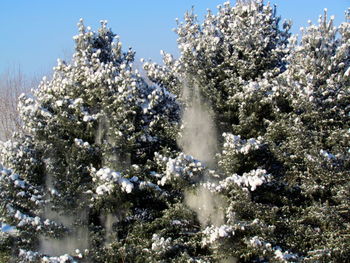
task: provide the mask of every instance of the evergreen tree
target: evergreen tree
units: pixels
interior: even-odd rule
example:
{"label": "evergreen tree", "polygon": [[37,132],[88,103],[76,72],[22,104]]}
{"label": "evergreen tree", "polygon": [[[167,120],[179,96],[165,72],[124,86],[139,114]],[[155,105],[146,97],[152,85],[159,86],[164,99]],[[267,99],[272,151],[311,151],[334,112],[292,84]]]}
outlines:
{"label": "evergreen tree", "polygon": [[[221,6],[216,15],[209,12],[200,26],[194,12],[185,14],[185,22],[178,25],[179,60],[164,52],[164,66],[148,62],[143,65],[149,76],[158,86],[149,85],[132,67],[134,51],[122,52],[120,42],[103,21],[97,33],[79,23],[79,34],[75,37],[76,51],[70,64],[59,60],[52,79],[42,81],[33,98],[21,96],[19,108],[26,133],[17,134],[1,147],[0,188],[0,220],[15,227],[12,233],[0,235],[0,251],[11,251],[15,261],[28,262],[317,262],[346,262],[349,257],[349,156],[349,130],[350,18],[336,28],[326,14],[320,17],[319,25],[310,25],[304,30],[300,43],[288,33],[290,23],[285,23],[281,31],[275,8],[257,1],[239,1],[233,6],[228,2]],[[199,160],[183,151],[188,148],[178,145],[180,136],[192,140],[190,148],[209,140],[219,140],[215,161]],[[191,114],[194,121],[199,110],[210,116],[205,121],[190,123],[183,120],[180,128],[180,115]],[[211,126],[210,117],[214,118],[220,138],[213,133],[196,133]],[[191,127],[191,137],[186,132],[186,125]],[[206,134],[207,138],[199,138],[198,134]]]}
{"label": "evergreen tree", "polygon": [[268,136],[276,156],[285,168],[285,182],[295,188],[299,188],[300,194],[299,202],[293,202],[294,212],[288,216],[292,227],[284,237],[285,245],[290,247],[304,257],[305,261],[343,262],[349,258],[348,241],[349,225],[348,190],[349,150],[349,143],[347,139],[349,135],[349,80],[348,76],[349,62],[349,19],[336,28],[333,24],[334,17],[328,19],[326,10],[324,15],[319,18],[318,25],[310,24],[303,32],[300,44],[296,43],[288,60],[289,66],[281,80],[280,89],[286,96],[292,109],[289,113],[284,114],[269,127]]}
{"label": "evergreen tree", "polygon": [[269,5],[264,5],[262,1],[238,1],[233,7],[227,2],[220,6],[217,14],[208,11],[203,23],[199,24],[197,17],[192,11],[185,14],[184,22],[179,23],[175,31],[178,36],[177,40],[180,53],[180,58],[174,59],[172,55],[163,52],[164,66],[148,62],[143,65],[150,79],[179,95],[185,86],[192,90],[197,86],[201,94],[214,110],[216,122],[219,132],[231,132],[231,126],[250,122],[250,126],[245,129],[247,136],[256,136],[264,118],[268,118],[267,111],[271,110],[264,100],[266,91],[251,87],[253,95],[251,99],[247,87],[250,81],[276,76],[285,70],[285,57],[288,53],[287,45],[288,43],[290,23],[284,21],[283,30],[279,28],[280,19],[276,14],[276,8]]}
{"label": "evergreen tree", "polygon": [[[164,89],[147,85],[137,72],[132,70],[134,51],[122,52],[120,42],[107,26],[103,20],[102,25],[97,33],[79,23],[79,35],[75,36],[76,48],[71,64],[60,60],[50,81],[44,78],[35,93],[34,98],[21,97],[19,107],[26,134],[19,134],[2,146],[1,161],[7,168],[1,169],[1,220],[15,227],[16,234],[11,245],[14,255],[19,255],[22,261],[56,260],[69,261],[80,257],[97,262],[113,262],[120,260],[131,262],[153,258],[158,249],[145,251],[146,247],[152,248],[152,234],[157,243],[157,232],[163,229],[156,223],[157,219],[171,213],[173,196],[167,197],[166,191],[159,188],[154,182],[158,180],[150,170],[157,165],[152,160],[155,152],[165,148],[176,149],[175,136],[179,118],[179,107],[174,96]],[[57,257],[60,252],[74,255]],[[190,218],[194,214],[187,208]],[[180,247],[176,253],[185,252]],[[160,251],[158,258],[164,256]]]}
{"label": "evergreen tree", "polygon": [[[220,131],[224,131],[216,171],[205,171],[201,183],[194,188],[196,198],[207,197],[207,212],[195,210],[199,218],[207,213],[209,220],[202,225],[203,244],[209,248],[215,261],[236,258],[243,262],[317,261],[342,262],[348,258],[347,240],[349,232],[347,182],[346,178],[349,165],[348,125],[349,121],[348,104],[349,97],[348,76],[349,70],[348,21],[335,29],[332,19],[328,21],[326,15],[320,18],[318,26],[311,25],[304,31],[301,44],[294,37],[288,44],[287,24],[284,31],[277,31],[278,19],[271,20],[275,13],[260,1],[238,2],[233,8],[226,2],[216,15],[208,14],[201,26],[196,23],[196,16],[192,13],[186,14],[185,21],[177,30],[179,37],[180,58],[176,60],[169,54],[164,55],[165,67],[147,62],[145,67],[151,79],[179,94],[183,86],[200,90],[201,94],[212,106]],[[243,60],[245,64],[240,69],[239,56],[234,59],[232,68],[223,66],[230,57],[229,53],[222,55],[227,49],[223,43],[229,38],[227,42],[233,52],[243,46],[246,53]],[[268,52],[257,54],[263,44],[258,40],[268,40],[279,39]],[[275,21],[275,39],[265,32],[267,21]],[[239,24],[231,31],[221,29],[236,19],[245,23]],[[253,52],[249,49],[252,36],[258,36],[253,43],[258,43]],[[222,219],[217,222],[211,218],[211,214],[220,214],[222,210]],[[236,32],[247,32],[248,27],[256,33],[242,35]],[[260,70],[254,60],[265,61]]]}

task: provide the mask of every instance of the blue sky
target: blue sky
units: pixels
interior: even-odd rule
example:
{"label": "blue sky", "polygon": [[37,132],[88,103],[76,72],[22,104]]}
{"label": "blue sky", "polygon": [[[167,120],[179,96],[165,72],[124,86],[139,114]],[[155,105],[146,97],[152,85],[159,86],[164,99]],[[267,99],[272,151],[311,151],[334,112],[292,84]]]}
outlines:
{"label": "blue sky", "polygon": [[[177,53],[176,34],[171,30],[176,26],[175,18],[181,19],[184,13],[194,5],[196,14],[201,18],[205,15],[207,7],[216,13],[216,6],[225,1],[213,0],[135,0],[130,1],[120,0],[30,0],[0,0],[0,74],[11,67],[20,66],[23,72],[28,75],[48,74],[56,63],[57,58],[67,58],[71,56],[74,45],[72,38],[77,32],[76,25],[80,18],[84,18],[85,24],[97,29],[101,19],[108,20],[110,26],[115,33],[119,35],[125,50],[130,46],[137,52],[137,58],[151,59],[157,62],[161,62],[160,50],[164,50],[173,54]],[[319,15],[327,7],[330,15],[335,15],[337,25],[344,20],[344,12],[350,5],[350,0],[271,0],[270,2],[277,5],[277,13],[284,19],[293,19],[293,32],[298,33],[301,26],[306,26],[309,19],[316,23]]]}

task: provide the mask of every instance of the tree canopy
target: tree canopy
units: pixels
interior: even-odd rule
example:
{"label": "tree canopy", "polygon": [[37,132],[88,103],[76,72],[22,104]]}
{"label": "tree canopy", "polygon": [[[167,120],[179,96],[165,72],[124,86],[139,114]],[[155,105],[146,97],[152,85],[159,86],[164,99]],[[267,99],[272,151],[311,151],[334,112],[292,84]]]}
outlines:
{"label": "tree canopy", "polygon": [[12,226],[12,231],[0,234],[0,251],[10,254],[14,262],[346,262],[349,257],[350,213],[349,209],[350,131],[350,24],[348,12],[345,22],[336,27],[325,11],[316,25],[311,24],[302,31],[301,40],[289,33],[291,22],[281,23],[275,8],[258,0],[238,1],[234,6],[227,2],[219,7],[217,13],[208,12],[203,22],[199,22],[193,10],[187,13],[176,29],[180,54],[177,58],[163,51],[164,65],[146,62],[142,65],[149,79],[144,78],[133,66],[135,52],[131,49],[123,52],[121,43],[104,20],[96,33],[79,21],[79,33],[75,38],[75,52],[70,62],[58,60],[51,79],[44,78],[32,96],[21,95],[19,102],[22,129],[0,147],[0,220]]}

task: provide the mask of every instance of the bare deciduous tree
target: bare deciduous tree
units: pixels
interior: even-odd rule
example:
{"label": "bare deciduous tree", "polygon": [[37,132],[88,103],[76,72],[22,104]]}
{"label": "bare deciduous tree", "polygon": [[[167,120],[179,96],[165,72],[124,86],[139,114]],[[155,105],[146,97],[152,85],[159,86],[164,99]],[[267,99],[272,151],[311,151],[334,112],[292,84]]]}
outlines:
{"label": "bare deciduous tree", "polygon": [[4,141],[8,139],[12,136],[13,132],[20,129],[20,122],[18,114],[17,107],[18,98],[21,93],[28,93],[32,87],[39,81],[35,78],[29,79],[24,75],[19,66],[13,68],[9,68],[3,72],[0,76],[0,140]]}

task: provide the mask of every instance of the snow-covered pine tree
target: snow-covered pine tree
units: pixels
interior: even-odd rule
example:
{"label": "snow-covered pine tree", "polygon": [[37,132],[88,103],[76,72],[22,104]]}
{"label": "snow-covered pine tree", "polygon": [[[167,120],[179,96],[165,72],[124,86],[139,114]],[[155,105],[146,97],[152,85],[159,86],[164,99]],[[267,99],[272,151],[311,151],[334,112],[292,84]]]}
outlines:
{"label": "snow-covered pine tree", "polygon": [[[244,262],[264,260],[277,260],[281,257],[295,258],[292,254],[279,248],[278,237],[274,231],[276,218],[283,209],[284,203],[279,201],[287,199],[292,194],[289,189],[281,188],[281,183],[274,178],[280,176],[282,168],[275,158],[264,136],[267,128],[276,117],[275,109],[281,110],[286,104],[274,88],[278,85],[277,79],[286,68],[285,59],[289,52],[288,41],[290,23],[284,23],[283,30],[279,29],[279,19],[276,15],[276,9],[259,1],[238,1],[234,7],[228,2],[219,7],[218,14],[214,15],[209,11],[202,25],[198,24],[196,16],[193,12],[185,14],[185,23],[180,23],[177,30],[180,53],[180,59],[175,59],[169,54],[164,54],[165,67],[147,61],[144,66],[152,80],[178,94],[190,92],[184,95],[185,106],[191,108],[193,101],[191,97],[198,91],[203,103],[207,103],[212,109],[218,131],[224,133],[219,137],[221,152],[217,159],[216,172],[205,168],[199,183],[186,193],[185,202],[196,212],[200,222],[203,236],[202,245],[211,251],[214,262],[238,259]],[[196,143],[203,143],[214,138],[206,138]],[[181,170],[186,171],[191,168],[183,166]],[[197,131],[206,128],[197,126]]]}
{"label": "snow-covered pine tree", "polygon": [[348,181],[350,156],[349,151],[349,131],[350,111],[349,104],[350,96],[349,84],[350,53],[349,38],[350,26],[348,12],[346,21],[337,27],[333,23],[335,17],[328,18],[326,9],[325,14],[320,17],[317,25],[311,24],[303,30],[300,44],[295,40],[294,47],[288,59],[288,68],[281,78],[279,89],[286,96],[288,103],[292,110],[288,113],[282,114],[268,129],[268,139],[275,155],[285,170],[285,182],[295,189],[299,188],[299,198],[294,200],[290,207],[294,208],[288,213],[289,227],[282,239],[285,246],[296,252],[307,262],[343,262],[349,258],[349,185]]}
{"label": "snow-covered pine tree", "polygon": [[[247,66],[240,68],[238,63],[231,67],[224,67],[228,54],[220,56],[226,49],[222,44],[226,38],[230,37],[226,44],[233,50],[240,46],[259,61],[266,58],[249,52],[250,34],[229,35],[230,31],[219,31],[220,26],[226,26],[239,14],[245,14],[237,21],[245,21],[244,26],[263,33],[266,23],[254,24],[257,16],[263,21],[271,21],[272,8],[259,1],[241,1],[231,8],[226,2],[217,15],[209,14],[201,26],[197,24],[194,13],[186,14],[185,22],[178,27],[180,58],[175,60],[170,54],[164,54],[165,67],[147,62],[145,67],[151,79],[180,95],[184,85],[190,89],[199,89],[201,94],[212,107],[219,126],[219,131],[227,131],[223,135],[222,152],[218,157],[218,168],[216,172],[204,169],[202,175],[206,176],[190,195],[191,199],[201,200],[206,203],[201,212],[190,200],[188,204],[200,218],[207,215],[207,220],[201,225],[203,235],[202,244],[210,250],[215,261],[238,259],[243,262],[286,262],[313,261],[342,262],[348,258],[349,215],[347,174],[349,169],[349,113],[348,105],[349,97],[348,78],[349,72],[348,21],[336,29],[324,16],[318,26],[310,26],[304,33],[301,43],[288,44],[288,31],[278,31],[276,44],[267,57],[267,62],[260,69]],[[253,17],[249,16],[251,10],[269,10]],[[260,43],[256,50],[263,46],[259,39],[272,40],[261,35],[253,43]],[[222,213],[221,220],[215,220],[211,215]],[[233,110],[230,118],[224,117],[227,109]],[[243,63],[248,63],[250,56],[246,55]],[[277,62],[273,63],[268,59],[278,57]],[[184,166],[181,170],[186,171],[190,167]],[[241,31],[239,27],[234,29],[236,33]],[[239,56],[231,63],[239,61]]]}
{"label": "snow-covered pine tree", "polygon": [[[21,261],[68,262],[73,261],[114,262],[237,262],[346,262],[349,257],[349,130],[349,20],[336,28],[323,16],[317,26],[311,25],[305,30],[300,43],[295,40],[287,47],[289,23],[280,31],[274,9],[258,0],[240,1],[232,8],[228,2],[220,7],[217,16],[209,12],[200,27],[193,13],[188,13],[178,29],[181,58],[175,59],[164,53],[165,66],[145,63],[150,78],[160,84],[158,88],[147,85],[137,73],[132,71],[133,52],[122,53],[120,43],[104,23],[97,34],[80,24],[80,33],[76,38],[76,52],[71,63],[59,62],[52,80],[44,80],[32,99],[21,97],[20,109],[27,134],[19,134],[2,146],[1,161],[6,168],[2,167],[0,180],[1,220],[15,226],[17,232],[2,237],[1,249],[12,246],[14,255],[20,254]],[[190,97],[198,94],[212,109],[219,132],[223,132],[216,162],[210,169],[194,158],[181,152],[176,144],[180,110],[175,98],[167,89],[179,95],[183,91],[190,91]],[[72,249],[81,249],[71,255],[57,256]],[[194,101],[186,95],[184,101],[189,108]]]}
{"label": "snow-covered pine tree", "polygon": [[[271,109],[264,100],[267,91],[247,87],[249,81],[276,76],[285,70],[285,63],[284,59],[288,52],[287,46],[289,35],[290,23],[284,21],[282,30],[280,26],[280,18],[276,14],[276,8],[265,4],[261,1],[239,1],[232,7],[229,1],[218,7],[218,13],[214,14],[209,10],[201,25],[198,21],[197,16],[192,12],[185,13],[184,22],[179,23],[175,31],[178,36],[177,40],[180,53],[180,57],[176,60],[171,54],[163,53],[164,66],[149,62],[145,63],[144,67],[150,78],[157,83],[166,87],[176,94],[182,94],[185,85],[192,91],[196,86],[200,91],[202,97],[208,102],[215,112],[215,122],[220,133],[232,131],[232,125],[238,125],[243,123],[247,126],[243,132],[247,136],[255,136],[260,133],[259,129],[264,128],[262,120],[267,118]],[[237,132],[241,132],[243,127],[237,127]],[[251,89],[250,93],[245,91]]]}
{"label": "snow-covered pine tree", "polygon": [[[80,259],[96,262],[131,262],[156,260],[168,255],[165,250],[170,244],[163,248],[162,237],[156,232],[163,231],[163,226],[157,218],[166,216],[172,222],[171,209],[175,209],[176,190],[172,196],[156,185],[158,178],[151,168],[156,169],[156,162],[152,162],[154,152],[167,148],[171,150],[176,149],[176,133],[179,117],[179,107],[174,96],[163,88],[148,85],[132,67],[134,51],[122,52],[120,42],[103,21],[98,32],[94,32],[81,21],[79,25],[79,34],[75,37],[76,49],[71,62],[58,61],[52,79],[44,78],[32,98],[24,96],[20,98],[19,108],[26,134],[19,134],[1,147],[1,162],[7,169],[1,167],[0,187],[1,207],[1,221],[14,226],[16,230],[10,241],[14,259],[31,262],[43,260],[47,262],[68,262]],[[181,247],[168,253],[184,257],[186,249]],[[185,217],[194,218],[190,209],[182,208]],[[175,234],[184,229],[174,224]],[[160,247],[154,248],[156,241]]]}

